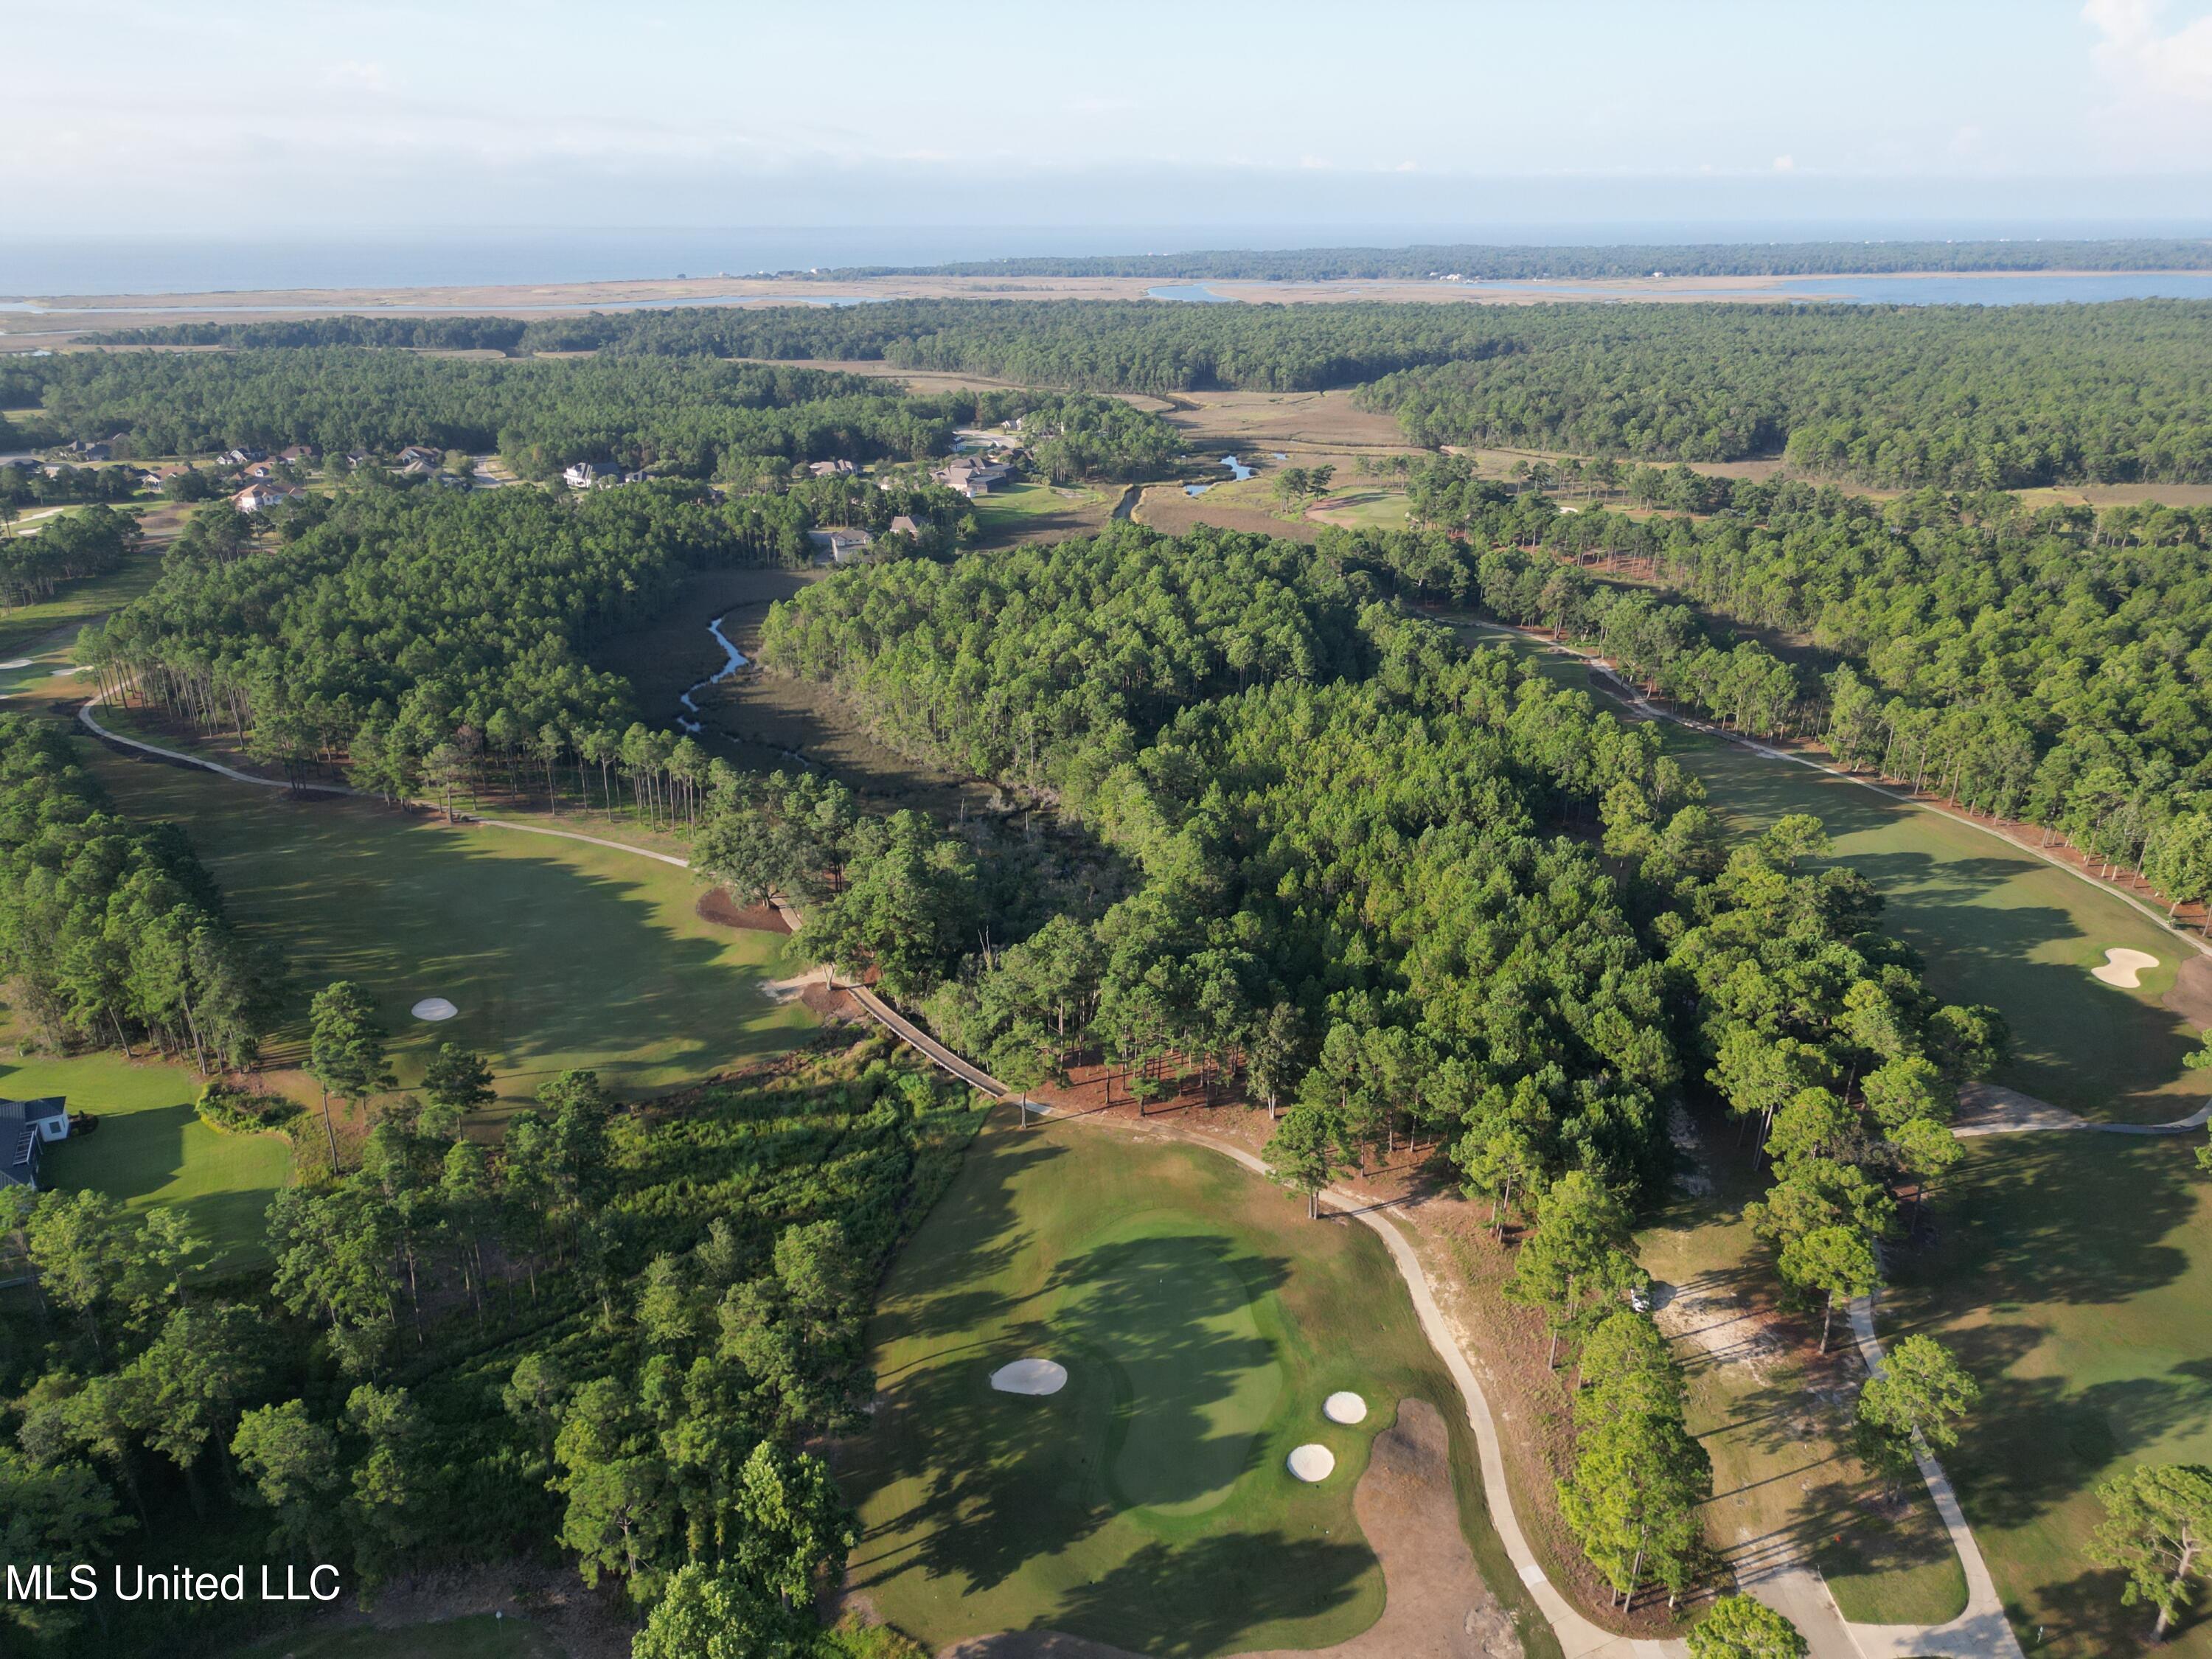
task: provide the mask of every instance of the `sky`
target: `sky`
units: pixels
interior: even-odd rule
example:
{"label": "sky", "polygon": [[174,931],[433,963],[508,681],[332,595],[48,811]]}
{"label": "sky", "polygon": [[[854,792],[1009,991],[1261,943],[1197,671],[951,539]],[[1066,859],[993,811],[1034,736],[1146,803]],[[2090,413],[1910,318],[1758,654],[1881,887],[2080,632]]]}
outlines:
{"label": "sky", "polygon": [[1066,0],[622,4],[464,0],[458,5],[106,0],[95,9],[0,0],[10,112],[0,131],[0,237],[453,231],[501,227],[1007,225],[1542,227],[1547,225],[2045,225],[2158,222],[2212,229],[2212,0],[1387,0],[1212,3]]}

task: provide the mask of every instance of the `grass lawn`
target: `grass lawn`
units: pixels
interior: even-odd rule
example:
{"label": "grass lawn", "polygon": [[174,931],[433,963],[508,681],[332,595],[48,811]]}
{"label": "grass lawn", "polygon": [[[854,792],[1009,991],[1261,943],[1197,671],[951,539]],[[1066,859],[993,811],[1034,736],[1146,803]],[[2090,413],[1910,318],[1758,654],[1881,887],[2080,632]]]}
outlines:
{"label": "grass lawn", "polygon": [[1775,1276],[1741,1210],[1767,1183],[1724,1130],[1707,1136],[1698,1166],[1714,1187],[1709,1194],[1681,1194],[1639,1237],[1640,1260],[1654,1278],[1673,1287],[1674,1303],[1658,1315],[1688,1377],[1687,1423],[1713,1460],[1715,1496],[1707,1510],[1707,1533],[1716,1548],[1744,1571],[1786,1553],[1809,1556],[1826,1579],[1846,1620],[1870,1623],[1942,1623],[1965,1610],[1965,1575],[1924,1491],[1916,1480],[1904,1504],[1892,1509],[1847,1448],[1856,1372],[1840,1332],[1826,1359],[1817,1353],[1818,1321],[1809,1317],[1772,1319]]}
{"label": "grass lawn", "polygon": [[1402,531],[1407,526],[1409,506],[1408,495],[1401,490],[1364,484],[1330,492],[1335,506],[1312,513],[1311,517],[1317,522],[1352,529],[1376,528]]}
{"label": "grass lawn", "polygon": [[[0,658],[12,659],[37,653],[52,658],[42,665],[46,675],[68,665],[67,652],[82,626],[118,608],[147,591],[160,574],[160,548],[149,546],[107,574],[64,585],[63,591],[51,600],[0,611]],[[13,693],[21,688],[15,671],[0,674],[0,692]]]}
{"label": "grass lawn", "polygon": [[359,1627],[293,1632],[235,1650],[232,1659],[564,1659],[564,1650],[545,1631],[525,1620],[483,1614],[434,1623],[389,1629]]}
{"label": "grass lawn", "polygon": [[988,544],[1091,534],[1103,528],[1121,492],[1119,486],[1110,486],[1104,491],[1083,487],[1054,486],[1038,481],[995,487],[973,504],[981,543]]}
{"label": "grass lawn", "polygon": [[[1707,781],[1712,804],[1741,826],[1756,826],[1786,812],[1814,812],[1828,826],[1839,859],[1867,876],[1887,900],[1883,927],[1923,954],[1929,988],[1948,1001],[1992,1003],[2006,1015],[2014,1036],[2015,1059],[1994,1079],[2097,1119],[2146,1123],[2185,1116],[2203,1103],[2205,1084],[2181,1065],[2197,1035],[2190,1024],[2160,1003],[2189,945],[2116,898],[1992,836],[1930,812],[1886,800],[1866,787],[1706,740],[1677,750],[1682,761]],[[2114,946],[2141,950],[2159,959],[2136,991],[2109,987],[2089,975]]]}
{"label": "grass lawn", "polygon": [[[849,1582],[888,1620],[934,1648],[965,1636],[1005,1630],[1057,1630],[1163,1656],[1327,1645],[1364,1630],[1381,1613],[1385,1587],[1352,1516],[1352,1497],[1372,1440],[1406,1397],[1431,1400],[1451,1425],[1460,1512],[1478,1564],[1510,1609],[1526,1604],[1482,1512],[1474,1451],[1455,1389],[1424,1338],[1382,1244],[1360,1226],[1308,1223],[1300,1205],[1213,1153],[1069,1122],[1015,1130],[1000,1114],[978,1138],[957,1179],[898,1261],[871,1330],[872,1357],[884,1393],[872,1427],[842,1449],[840,1474],[862,1515]],[[1054,1358],[1068,1368],[1066,1389],[1043,1399],[999,1394],[988,1382],[997,1366],[1025,1356]],[[1283,1467],[1291,1448],[1312,1440],[1336,1453],[1336,1473],[1320,1486],[1302,1486]],[[1322,1400],[1339,1388],[1360,1391],[1371,1407],[1366,1423],[1344,1429],[1322,1418]],[[1522,1613],[1532,1656],[1544,1638]]]}
{"label": "grass lawn", "polygon": [[[180,822],[222,887],[232,915],[285,953],[299,994],[270,1049],[272,1061],[295,1064],[304,1053],[307,996],[337,978],[362,981],[391,1034],[400,1085],[415,1085],[438,1042],[456,1041],[488,1054],[506,1106],[526,1101],[543,1081],[567,1067],[595,1067],[618,1092],[633,1095],[674,1087],[799,1041],[815,1022],[800,1004],[771,1002],[760,982],[798,970],[783,936],[722,929],[695,914],[698,890],[686,872],[624,852],[489,828],[454,827],[361,802],[297,800],[184,769],[126,759],[87,743],[80,750],[125,811]],[[411,1018],[413,1003],[434,995],[458,1004],[458,1017],[434,1025]],[[568,827],[594,834],[598,820],[572,815]]]}
{"label": "grass lawn", "polygon": [[54,1093],[68,1096],[72,1110],[94,1113],[101,1121],[94,1133],[51,1146],[44,1159],[45,1183],[60,1190],[90,1188],[122,1201],[134,1212],[154,1207],[179,1208],[216,1246],[216,1257],[231,1265],[260,1257],[264,1211],[287,1176],[290,1145],[282,1135],[220,1133],[199,1121],[193,1107],[200,1083],[188,1066],[125,1060],[118,1054],[95,1054],[66,1060],[25,1059],[0,1064],[0,1092],[16,1099]]}
{"label": "grass lawn", "polygon": [[[2119,1577],[2087,1564],[2083,1547],[2103,1513],[2093,1493],[2098,1482],[2136,1462],[2212,1462],[2212,1190],[2192,1162],[2197,1138],[2166,1140],[2076,1134],[1991,1138],[1968,1143],[1968,1157],[1939,1198],[1942,1236],[1936,1247],[1894,1263],[1897,1288],[1884,1299],[1885,1334],[1929,1330],[1954,1349],[1983,1385],[1983,1403],[1946,1462],[2022,1640],[2039,1659],[2092,1659],[2134,1651],[2152,1622],[2147,1609],[2121,1607]],[[2212,1621],[2201,1613],[2163,1650],[2192,1659],[2212,1656]]]}

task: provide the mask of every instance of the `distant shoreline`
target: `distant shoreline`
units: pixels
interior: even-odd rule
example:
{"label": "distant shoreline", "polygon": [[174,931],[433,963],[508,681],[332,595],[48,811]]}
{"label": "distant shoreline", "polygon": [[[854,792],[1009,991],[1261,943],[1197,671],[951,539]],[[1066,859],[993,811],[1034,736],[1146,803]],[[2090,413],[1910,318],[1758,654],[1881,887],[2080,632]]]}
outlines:
{"label": "distant shoreline", "polygon": [[[82,333],[191,322],[244,322],[343,313],[540,317],[573,312],[700,306],[755,307],[953,299],[1138,301],[1157,288],[1206,289],[1222,299],[1258,303],[1465,303],[1500,305],[1606,301],[1779,303],[1853,297],[1842,290],[1879,285],[2066,284],[2100,279],[2127,286],[2168,284],[2185,290],[2170,297],[2212,299],[2212,270],[2125,270],[1894,271],[1789,276],[1701,276],[1603,279],[1540,278],[1458,282],[1355,277],[1322,281],[1110,276],[817,276],[674,278],[557,283],[307,288],[0,296],[0,339],[13,349],[63,343]],[[1878,295],[1856,302],[1885,303]]]}

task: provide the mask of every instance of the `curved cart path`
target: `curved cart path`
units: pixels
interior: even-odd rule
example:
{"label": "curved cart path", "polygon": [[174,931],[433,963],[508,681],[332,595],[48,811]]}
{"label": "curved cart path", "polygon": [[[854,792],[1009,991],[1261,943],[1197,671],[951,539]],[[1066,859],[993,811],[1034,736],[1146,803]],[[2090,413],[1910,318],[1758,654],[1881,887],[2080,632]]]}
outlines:
{"label": "curved cart path", "polygon": [[1578,661],[1607,683],[1601,689],[1642,716],[1668,722],[1715,737],[1760,757],[1794,764],[1864,788],[1894,803],[1930,813],[1987,835],[2016,851],[2028,854],[2131,908],[2203,957],[2212,959],[2212,943],[2182,932],[2165,915],[2124,890],[2100,879],[2041,848],[2029,845],[1987,823],[1843,769],[1762,743],[1706,721],[1689,717],[1651,701],[1620,674],[1607,659],[1522,629],[1483,621],[1468,621],[1464,623],[1479,630],[1521,640]]}
{"label": "curved cart path", "polygon": [[[1480,1449],[1486,1504],[1516,1573],[1551,1625],[1566,1659],[1680,1659],[1686,1643],[1632,1638],[1602,1630],[1579,1613],[1549,1580],[1522,1530],[1504,1474],[1502,1448],[1486,1395],[1437,1302],[1425,1267],[1401,1226],[1358,1194],[1333,1186],[1323,1194],[1379,1234],[1407,1285],[1427,1338],[1459,1385]],[[1959,1659],[2026,1659],[2005,1618],[1985,1564],[1941,1465],[1923,1452],[1920,1468],[1966,1572],[1970,1598],[1966,1613],[1940,1627],[1844,1626],[1863,1659],[1896,1659],[1910,1655],[1957,1656]],[[1814,1642],[1817,1659],[1840,1659],[1832,1634],[1841,1621],[1816,1574],[1778,1572],[1765,1582],[1746,1586],[1796,1620]],[[864,987],[842,988],[884,1028],[947,1072],[995,1099],[1012,1098],[1017,1091],[937,1042]],[[115,732],[97,720],[94,696],[79,708],[78,720],[94,735],[112,745],[204,769],[245,784],[282,790],[293,786]],[[688,869],[688,860],[607,838],[515,821],[474,817],[467,823],[592,844]],[[2203,1124],[2212,1113],[2209,1106],[2190,1119],[2157,1127],[2021,1121],[2015,1129],[2081,1127],[2138,1133],[2176,1133]],[[1869,1299],[1862,1298],[1850,1310],[1854,1333],[1870,1371],[1879,1369],[1881,1352]],[[1190,1144],[1206,1146],[1267,1179],[1262,1160],[1245,1150],[1194,1137]],[[317,792],[371,799],[368,793],[337,785]],[[1645,703],[1629,688],[1628,699],[1661,718],[1680,719]],[[1780,759],[1798,759],[1758,745],[1747,745]],[[796,923],[797,915],[778,899],[776,908]]]}
{"label": "curved cart path", "polygon": [[[1967,1607],[1960,1616],[1939,1626],[1852,1625],[1852,1638],[1868,1659],[2026,1659],[2024,1652],[2005,1614],[2000,1595],[1946,1472],[1916,1437],[1916,1462],[1964,1569],[1968,1591]],[[1861,1297],[1850,1304],[1850,1317],[1856,1344],[1870,1375],[1880,1374],[1884,1352],[1875,1329],[1872,1297]]]}

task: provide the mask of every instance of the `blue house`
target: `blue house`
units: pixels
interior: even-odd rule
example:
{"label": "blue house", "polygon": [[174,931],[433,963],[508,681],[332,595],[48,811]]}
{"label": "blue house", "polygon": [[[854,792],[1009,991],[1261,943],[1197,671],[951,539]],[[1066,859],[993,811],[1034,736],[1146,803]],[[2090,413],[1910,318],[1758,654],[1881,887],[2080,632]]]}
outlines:
{"label": "blue house", "polygon": [[26,1101],[0,1099],[0,1188],[16,1185],[36,1190],[43,1147],[46,1143],[66,1139],[71,1128],[64,1097],[51,1097]]}

